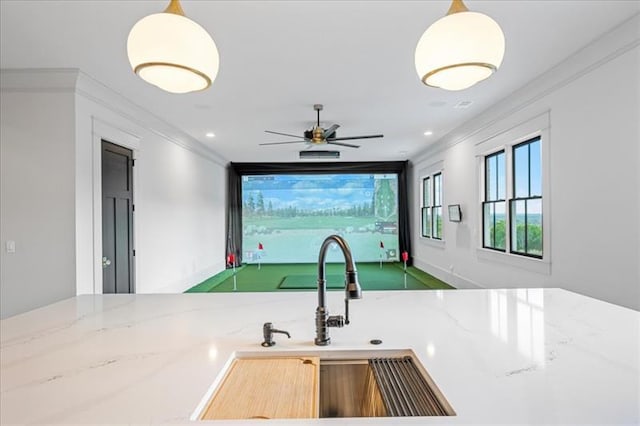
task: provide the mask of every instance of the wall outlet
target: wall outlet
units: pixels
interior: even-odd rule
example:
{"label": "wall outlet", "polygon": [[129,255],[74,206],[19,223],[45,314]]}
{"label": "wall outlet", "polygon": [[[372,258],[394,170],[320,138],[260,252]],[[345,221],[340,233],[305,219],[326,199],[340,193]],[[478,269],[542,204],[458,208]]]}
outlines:
{"label": "wall outlet", "polygon": [[6,243],[6,252],[9,253],[15,253],[15,241],[11,240],[7,240]]}

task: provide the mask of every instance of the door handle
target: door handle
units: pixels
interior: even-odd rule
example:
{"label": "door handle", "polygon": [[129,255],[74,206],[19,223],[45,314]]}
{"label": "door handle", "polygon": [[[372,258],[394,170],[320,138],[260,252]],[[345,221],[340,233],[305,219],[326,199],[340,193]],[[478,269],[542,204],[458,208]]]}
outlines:
{"label": "door handle", "polygon": [[102,260],[102,267],[105,268],[111,265],[111,260],[106,257],[103,257]]}

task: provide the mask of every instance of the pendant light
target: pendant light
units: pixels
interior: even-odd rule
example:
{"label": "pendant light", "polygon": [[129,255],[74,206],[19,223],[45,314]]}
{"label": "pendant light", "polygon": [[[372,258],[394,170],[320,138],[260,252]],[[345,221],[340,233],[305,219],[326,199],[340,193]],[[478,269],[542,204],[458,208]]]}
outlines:
{"label": "pendant light", "polygon": [[492,75],[501,65],[505,48],[505,38],[500,26],[491,18],[485,14],[469,11],[461,0],[453,0],[447,15],[433,23],[424,33],[418,42],[415,53],[415,64],[417,72],[423,83],[432,87],[437,87],[448,90],[460,90],[468,88]]}
{"label": "pendant light", "polygon": [[132,70],[145,81],[171,93],[184,93],[208,89],[216,76],[219,66],[219,55],[214,41],[204,28],[185,16],[178,0],[170,0],[168,7],[161,13],[152,14],[141,19],[134,25],[129,34],[127,44],[127,51]]}

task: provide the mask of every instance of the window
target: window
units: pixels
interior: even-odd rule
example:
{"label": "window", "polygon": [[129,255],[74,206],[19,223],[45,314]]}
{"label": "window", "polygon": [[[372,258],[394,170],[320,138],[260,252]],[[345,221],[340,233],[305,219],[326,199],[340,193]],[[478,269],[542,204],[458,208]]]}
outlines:
{"label": "window", "polygon": [[428,238],[442,240],[443,229],[442,192],[442,171],[430,176],[423,178],[422,187],[422,236]]}
{"label": "window", "polygon": [[538,257],[542,257],[543,250],[542,239],[542,190],[540,137],[513,146],[513,189],[514,195],[510,201],[510,213],[511,221],[510,244],[512,253]]}
{"label": "window", "polygon": [[438,173],[433,176],[433,186],[434,192],[433,203],[432,212],[433,210],[432,219],[433,222],[432,227],[433,239],[442,239],[442,174]]}
{"label": "window", "polygon": [[503,251],[506,249],[506,226],[505,203],[506,184],[505,173],[505,151],[503,150],[485,157],[485,189],[483,207],[483,247]]}
{"label": "window", "polygon": [[[541,139],[540,136],[484,156],[484,194],[482,206],[483,218],[483,230],[482,247],[515,254],[542,258],[543,253],[542,234],[542,179],[541,156]],[[509,207],[508,215],[506,211],[507,203]],[[508,170],[506,164],[512,165]],[[506,182],[512,182],[509,187]]]}
{"label": "window", "polygon": [[424,237],[431,238],[431,177],[427,177],[423,179],[423,184],[422,223],[422,236]]}

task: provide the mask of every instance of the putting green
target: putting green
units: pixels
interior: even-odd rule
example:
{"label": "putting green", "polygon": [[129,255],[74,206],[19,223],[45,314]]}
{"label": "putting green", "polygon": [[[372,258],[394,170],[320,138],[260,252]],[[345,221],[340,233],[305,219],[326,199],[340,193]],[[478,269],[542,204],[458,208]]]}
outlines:
{"label": "putting green", "polygon": [[[186,291],[190,293],[199,292],[260,292],[283,291],[307,291],[316,289],[317,273],[318,264],[264,264],[259,267],[254,264],[237,267],[234,275],[234,270],[228,269],[208,279]],[[356,267],[358,271],[359,281],[363,290],[400,290],[404,289],[417,290],[440,289],[453,289],[450,285],[414,267],[408,267],[405,274],[402,263],[384,263],[381,269],[379,263],[357,263]],[[327,263],[326,267],[327,287],[331,290],[344,289],[344,263]]]}
{"label": "putting green", "polygon": [[[317,289],[317,275],[309,274],[304,274],[300,275],[286,275],[279,285],[279,289]],[[343,273],[342,275],[337,274],[326,275],[327,288],[344,288],[344,282],[345,278]]]}

